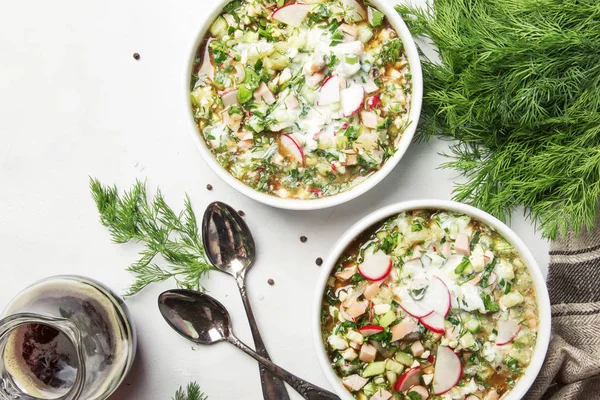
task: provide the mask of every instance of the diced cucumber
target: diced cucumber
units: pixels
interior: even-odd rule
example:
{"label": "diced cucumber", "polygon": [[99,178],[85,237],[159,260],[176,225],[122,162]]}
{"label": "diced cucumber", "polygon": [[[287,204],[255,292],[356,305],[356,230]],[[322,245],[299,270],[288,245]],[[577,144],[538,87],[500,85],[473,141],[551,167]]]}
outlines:
{"label": "diced cucumber", "polygon": [[304,98],[309,104],[314,104],[316,100],[317,94],[317,92],[311,89],[308,85],[304,85],[301,90],[301,94]]}
{"label": "diced cucumber", "polygon": [[346,148],[348,144],[348,140],[349,141],[347,137],[343,135],[338,135],[335,140],[336,148],[340,149],[341,150]]}
{"label": "diced cucumber", "polygon": [[371,29],[367,26],[365,25],[361,27],[359,27],[358,35],[358,39],[363,43],[367,43],[373,37],[373,33]]}
{"label": "diced cucumber", "polygon": [[327,176],[329,173],[331,169],[331,167],[327,165],[321,164],[320,163],[317,167],[317,172],[323,176]]}
{"label": "diced cucumber", "polygon": [[376,27],[380,26],[382,23],[384,18],[384,14],[381,12],[372,7],[368,7],[368,20],[371,26]]}
{"label": "diced cucumber", "polygon": [[211,27],[210,32],[212,36],[219,37],[223,36],[226,32],[228,27],[228,25],[226,21],[223,17],[219,16],[215,21]]}
{"label": "diced cucumber", "polygon": [[383,240],[390,234],[386,231],[385,230],[377,232],[376,236],[379,240]]}
{"label": "diced cucumber", "polygon": [[364,386],[362,390],[365,395],[370,398],[370,397],[374,395],[378,389],[373,382],[369,382]]}
{"label": "diced cucumber", "polygon": [[386,369],[389,371],[395,372],[396,374],[400,374],[404,371],[405,367],[402,364],[391,359],[387,359],[386,362]]}
{"label": "diced cucumber", "polygon": [[242,104],[247,102],[251,100],[253,96],[253,91],[250,89],[245,85],[241,85],[238,89],[237,96],[238,102]]}
{"label": "diced cucumber", "polygon": [[398,376],[398,374],[392,371],[387,371],[386,373],[386,377],[388,381],[392,386],[396,383]]}
{"label": "diced cucumber", "polygon": [[265,125],[263,120],[259,117],[255,115],[254,115],[249,118],[248,118],[246,122],[246,126],[252,131],[258,133],[264,130],[265,129]]}
{"label": "diced cucumber", "polygon": [[358,63],[358,56],[355,54],[346,54],[345,57],[345,62],[350,65],[354,65]]}
{"label": "diced cucumber", "polygon": [[378,376],[373,379],[374,384],[381,385],[385,383],[385,378],[382,376]]}
{"label": "diced cucumber", "polygon": [[481,325],[478,319],[474,318],[472,319],[471,319],[465,323],[464,322],[464,327],[470,332],[475,334],[479,332],[481,328]]}
{"label": "diced cucumber", "polygon": [[381,361],[377,362],[373,362],[369,363],[362,373],[362,376],[366,378],[383,374],[385,371],[386,365],[386,361]]}
{"label": "diced cucumber", "polygon": [[406,366],[410,366],[413,362],[413,356],[409,354],[402,351],[400,351],[396,353],[395,357],[396,361]]}
{"label": "diced cucumber", "polygon": [[394,311],[390,309],[390,311],[383,315],[379,320],[379,325],[385,328],[386,328],[396,320],[396,315]]}

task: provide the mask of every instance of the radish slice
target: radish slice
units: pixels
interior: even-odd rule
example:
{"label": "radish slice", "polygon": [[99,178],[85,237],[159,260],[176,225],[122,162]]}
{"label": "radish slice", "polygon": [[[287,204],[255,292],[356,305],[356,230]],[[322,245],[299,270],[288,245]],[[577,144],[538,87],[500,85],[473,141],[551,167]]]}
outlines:
{"label": "radish slice", "polygon": [[221,94],[221,96],[224,106],[227,107],[231,105],[238,105],[238,100],[237,98],[238,90],[236,89],[232,90],[230,90]]}
{"label": "radish slice", "polygon": [[357,113],[363,105],[364,97],[365,92],[363,86],[352,86],[342,90],[340,94],[340,98],[341,102],[343,115],[347,117],[351,116]]}
{"label": "radish slice", "polygon": [[439,346],[438,349],[435,364],[435,369],[433,381],[433,389],[435,395],[440,395],[446,393],[456,385],[462,375],[462,365],[459,356],[450,348],[446,346]]}
{"label": "radish slice", "polygon": [[391,271],[393,263],[391,258],[382,251],[380,250],[374,253],[367,251],[363,261],[358,267],[358,271],[362,276],[371,281],[378,281],[387,277]]}
{"label": "radish slice", "polygon": [[319,97],[317,103],[319,105],[326,105],[334,103],[340,101],[340,80],[339,76],[334,74],[327,78],[324,82],[319,91]]}
{"label": "radish slice", "polygon": [[296,27],[300,26],[310,11],[310,6],[305,4],[297,3],[284,6],[277,9],[272,13],[272,18],[276,20],[284,23],[291,26]]}
{"label": "radish slice", "polygon": [[284,153],[288,154],[293,158],[300,163],[304,164],[304,154],[301,148],[294,138],[291,135],[283,134],[280,140],[281,146],[284,150]]}
{"label": "radish slice", "polygon": [[433,310],[444,317],[448,315],[451,303],[450,292],[446,284],[438,277],[434,276],[432,280],[431,280],[423,298],[418,302],[426,307],[425,308]]}
{"label": "radish slice", "polygon": [[420,318],[420,321],[426,328],[435,333],[445,333],[444,318],[440,313],[434,311],[430,314],[424,317]]}
{"label": "radish slice", "polygon": [[508,320],[506,321],[499,321],[497,325],[498,327],[498,333],[496,339],[496,345],[501,346],[512,342],[519,332],[521,328],[519,324],[514,320]]}
{"label": "radish slice", "polygon": [[397,381],[394,388],[398,392],[402,392],[409,389],[414,386],[420,384],[421,370],[420,366],[418,366],[410,369],[403,374]]}
{"label": "radish slice", "polygon": [[400,302],[399,304],[402,309],[407,313],[412,316],[416,318],[422,318],[427,316],[433,313],[434,311],[426,308],[419,304],[412,302],[409,301],[405,302]]}
{"label": "radish slice", "polygon": [[383,327],[376,325],[367,325],[360,328],[359,331],[363,336],[368,336],[382,332],[384,329]]}

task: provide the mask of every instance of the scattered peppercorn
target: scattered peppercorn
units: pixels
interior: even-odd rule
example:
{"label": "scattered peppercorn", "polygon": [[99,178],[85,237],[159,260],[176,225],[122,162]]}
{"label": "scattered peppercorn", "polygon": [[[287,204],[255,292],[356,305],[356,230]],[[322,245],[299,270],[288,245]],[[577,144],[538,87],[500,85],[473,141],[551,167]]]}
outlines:
{"label": "scattered peppercorn", "polygon": [[270,285],[274,285],[274,280],[272,279],[268,279],[268,284]]}
{"label": "scattered peppercorn", "polygon": [[211,191],[213,188],[214,187],[210,184],[207,184],[206,186],[207,190]]}
{"label": "scattered peppercorn", "polygon": [[301,236],[300,239],[301,242],[303,243],[307,242],[307,237],[305,236]]}
{"label": "scattered peppercorn", "polygon": [[240,216],[244,216],[245,214],[246,213],[242,210],[239,210],[238,213]]}
{"label": "scattered peppercorn", "polygon": [[133,54],[133,58],[136,60],[139,60],[140,58],[140,54],[136,52],[136,53]]}
{"label": "scattered peppercorn", "polygon": [[321,266],[323,263],[323,259],[320,257],[315,260],[317,261],[315,261],[318,266]]}

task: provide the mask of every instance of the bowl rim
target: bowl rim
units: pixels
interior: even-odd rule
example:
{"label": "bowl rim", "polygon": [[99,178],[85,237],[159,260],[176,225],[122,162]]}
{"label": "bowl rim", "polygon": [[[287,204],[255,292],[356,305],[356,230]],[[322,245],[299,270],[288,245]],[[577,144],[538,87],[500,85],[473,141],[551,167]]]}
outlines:
{"label": "bowl rim", "polygon": [[339,257],[351,241],[366,229],[375,224],[387,218],[404,211],[419,209],[435,209],[453,211],[468,215],[494,228],[518,250],[532,278],[538,303],[539,321],[538,336],[531,361],[524,374],[515,386],[503,399],[508,400],[518,400],[522,398],[533,383],[539,372],[544,361],[550,340],[551,322],[551,307],[545,280],[539,266],[531,252],[513,230],[493,216],[475,207],[454,201],[444,200],[425,199],[400,202],[389,205],[377,210],[358,221],[343,234],[332,248],[323,264],[321,274],[318,280],[313,300],[313,313],[312,322],[314,346],[320,364],[330,384],[341,398],[347,400],[354,400],[330,365],[321,336],[321,306],[322,298],[329,275]]}
{"label": "bowl rim", "polygon": [[285,199],[257,191],[238,180],[220,165],[208,148],[198,129],[193,117],[190,96],[190,80],[197,50],[204,37],[214,20],[231,0],[218,0],[217,5],[206,18],[193,43],[183,78],[183,99],[186,111],[186,117],[194,140],[204,160],[217,175],[237,191],[252,199],[264,204],[277,208],[292,210],[316,210],[335,206],[352,200],[367,192],[384,179],[395,167],[406,152],[413,139],[419,120],[421,112],[423,93],[423,81],[420,57],[414,40],[403,19],[393,8],[393,4],[385,0],[370,0],[368,1],[384,13],[402,41],[412,76],[411,108],[409,112],[410,123],[404,132],[398,144],[395,154],[386,161],[380,169],[355,186],[339,194],[318,199]]}

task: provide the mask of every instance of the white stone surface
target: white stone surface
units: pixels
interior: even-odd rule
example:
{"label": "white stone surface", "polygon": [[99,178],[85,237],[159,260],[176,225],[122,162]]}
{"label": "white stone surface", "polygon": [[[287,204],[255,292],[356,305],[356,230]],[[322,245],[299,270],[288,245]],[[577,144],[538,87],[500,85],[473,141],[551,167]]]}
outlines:
{"label": "white stone surface", "polygon": [[[182,74],[197,30],[214,2],[182,0],[176,1],[141,0],[92,2],[68,0],[56,1],[5,1],[0,3],[0,244],[2,254],[0,282],[0,305],[6,305],[17,292],[37,279],[56,274],[79,274],[97,278],[121,294],[132,279],[124,269],[136,257],[137,245],[112,245],[107,230],[98,223],[98,217],[88,189],[88,175],[125,189],[136,179],[146,179],[152,191],[159,185],[172,205],[179,207],[187,191],[199,215],[210,201],[221,200],[245,211],[258,246],[258,260],[249,276],[249,290],[257,319],[273,360],[318,385],[328,386],[314,353],[309,320],[314,283],[320,271],[313,260],[324,256],[342,232],[366,214],[382,206],[402,200],[424,198],[450,199],[455,172],[436,169],[445,158],[438,154],[447,150],[447,143],[435,141],[428,145],[413,145],[393,173],[369,193],[343,206],[315,212],[292,212],[273,209],[251,201],[226,186],[206,167],[190,136],[185,109],[181,107]],[[196,348],[175,334],[163,321],[155,304],[158,293],[173,286],[173,281],[151,287],[127,301],[139,329],[139,350],[136,364],[126,383],[112,398],[119,400],[170,399],[177,387],[196,379],[211,399],[262,399],[256,362],[227,344]],[[251,336],[233,279],[213,272],[205,282],[208,292],[228,306],[238,337],[251,345]],[[531,249],[546,274],[548,245],[519,213],[515,213],[512,226]],[[308,243],[299,243],[300,234],[308,236]],[[135,61],[131,54],[139,51],[142,60]],[[213,192],[205,189],[207,182],[214,186]],[[273,287],[266,283],[270,277],[276,281]],[[293,399],[301,398],[290,390]]]}

